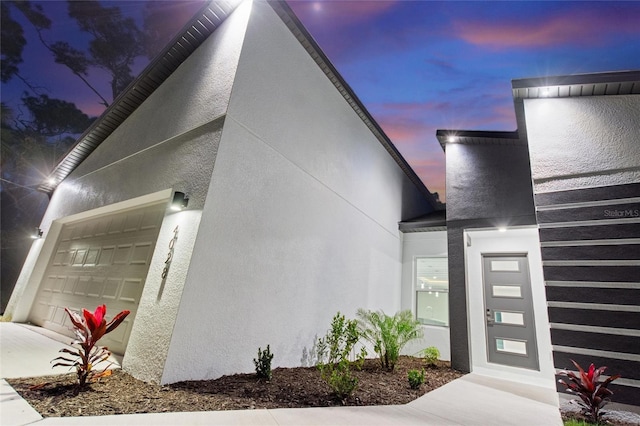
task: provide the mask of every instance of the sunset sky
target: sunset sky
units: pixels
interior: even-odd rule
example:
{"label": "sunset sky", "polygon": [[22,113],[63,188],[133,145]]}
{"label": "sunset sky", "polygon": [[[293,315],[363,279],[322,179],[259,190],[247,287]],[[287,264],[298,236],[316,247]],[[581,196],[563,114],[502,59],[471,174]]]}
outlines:
{"label": "sunset sky", "polygon": [[[436,129],[493,130],[516,130],[511,91],[511,79],[582,73],[640,69],[640,1],[617,2],[577,1],[476,1],[299,1],[288,1],[292,8],[345,79],[431,191],[444,193],[444,155],[435,137]],[[97,115],[103,111],[95,97],[61,66],[55,64],[41,47],[30,37],[21,69],[32,81],[47,86],[53,96],[74,102],[88,114]],[[75,22],[66,15],[66,3],[61,1],[41,2],[55,24],[48,36],[69,39],[76,31]],[[174,9],[176,19],[184,20],[202,1],[189,2],[165,1],[166,7]],[[25,89],[19,80],[13,79],[10,83],[2,85],[2,101],[15,101]],[[121,7],[122,11],[139,19],[144,2],[116,1],[103,4]],[[95,73],[92,78],[98,82],[102,77]],[[139,68],[145,65],[147,59],[141,58]]]}

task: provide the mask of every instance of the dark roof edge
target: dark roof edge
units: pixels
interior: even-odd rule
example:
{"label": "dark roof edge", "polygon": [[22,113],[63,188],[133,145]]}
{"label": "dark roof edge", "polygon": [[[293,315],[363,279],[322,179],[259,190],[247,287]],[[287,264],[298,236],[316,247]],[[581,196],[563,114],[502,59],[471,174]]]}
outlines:
{"label": "dark roof edge", "polygon": [[[38,190],[49,194],[53,192],[58,184],[64,179],[83,161],[133,113],[190,55],[198,47],[219,27],[241,2],[233,0],[208,1],[167,45],[143,70],[112,102],[106,109],[77,140],[72,147],[55,166],[49,175],[47,180],[38,186]],[[56,183],[51,183],[48,179],[54,179]]]}
{"label": "dark roof edge", "polygon": [[555,76],[532,78],[512,79],[512,89],[566,85],[592,84],[634,82],[640,81],[640,70],[630,70],[628,71],[607,72],[597,73],[578,74],[559,76]]}
{"label": "dark roof edge", "polygon": [[436,209],[441,204],[429,190],[397,149],[383,130],[367,110],[364,105],[325,54],[292,10],[285,0],[270,0],[268,2],[277,14],[325,74],[330,81],[385,148],[407,176]]}
{"label": "dark roof edge", "polygon": [[[436,136],[443,150],[446,150],[446,145],[451,143],[464,144],[521,144],[522,140],[520,139],[518,131],[486,131],[464,130],[454,130],[438,129],[436,132]],[[452,137],[456,139],[453,141],[448,140]]]}

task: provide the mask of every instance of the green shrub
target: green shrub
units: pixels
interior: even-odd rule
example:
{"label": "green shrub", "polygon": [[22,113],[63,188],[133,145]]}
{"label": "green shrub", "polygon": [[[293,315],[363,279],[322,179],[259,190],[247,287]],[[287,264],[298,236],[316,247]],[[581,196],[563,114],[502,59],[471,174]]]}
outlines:
{"label": "green shrub", "polygon": [[415,370],[414,369],[408,371],[408,379],[411,389],[418,389],[424,382],[425,376],[425,372],[423,368],[421,371]]}
{"label": "green shrub", "polygon": [[423,330],[419,322],[414,318],[412,313],[408,310],[398,312],[392,318],[381,311],[370,311],[359,309],[357,313],[359,330],[362,336],[372,344],[380,359],[381,366],[388,370],[393,370],[403,348],[409,341],[423,337]]}
{"label": "green shrub", "polygon": [[[357,326],[357,321],[353,320],[348,320],[339,312],[332,318],[331,328],[328,332],[325,337],[318,339],[317,344],[318,368],[321,374],[322,379],[328,384],[336,396],[342,401],[349,397],[356,389],[359,381],[350,372],[350,361],[349,357],[360,337]],[[361,366],[366,355],[366,350],[362,348],[357,358],[359,366]]]}
{"label": "green shrub", "polygon": [[259,378],[265,378],[270,381],[272,377],[271,362],[274,356],[270,351],[270,347],[268,344],[266,350],[262,351],[260,347],[258,350],[258,358],[253,360],[254,361],[256,373]]}
{"label": "green shrub", "polygon": [[436,366],[438,361],[440,358],[440,353],[437,347],[433,346],[429,346],[431,347],[428,347],[422,351],[423,358],[424,358],[428,367]]}

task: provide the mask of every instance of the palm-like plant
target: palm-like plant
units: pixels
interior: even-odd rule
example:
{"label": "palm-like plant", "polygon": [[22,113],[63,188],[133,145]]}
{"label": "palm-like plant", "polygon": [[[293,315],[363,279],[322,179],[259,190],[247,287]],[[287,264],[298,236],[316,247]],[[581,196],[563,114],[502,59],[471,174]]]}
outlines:
{"label": "palm-like plant", "polygon": [[[76,368],[78,390],[84,387],[87,382],[95,373],[94,366],[103,361],[107,360],[111,354],[109,350],[105,347],[96,346],[98,340],[106,334],[112,331],[129,315],[130,311],[125,310],[116,315],[109,323],[105,322],[106,306],[102,305],[97,307],[94,313],[83,309],[82,316],[78,313],[65,308],[74,327],[74,331],[77,339],[70,344],[74,349],[64,348],[59,351],[71,355],[74,359],[64,356],[59,356],[52,361],[59,361],[52,366],[67,366]],[[106,371],[107,365],[103,371]]]}
{"label": "palm-like plant", "polygon": [[599,410],[610,401],[610,397],[614,393],[607,387],[611,382],[622,376],[618,375],[611,376],[603,381],[599,382],[599,378],[606,369],[605,366],[597,368],[592,363],[586,373],[579,364],[573,360],[571,360],[578,371],[578,375],[570,371],[563,371],[558,374],[568,378],[568,383],[561,379],[558,382],[564,385],[569,393],[575,394],[582,400],[577,402],[583,408],[583,413],[594,421],[598,423],[602,414]]}
{"label": "palm-like plant", "polygon": [[379,357],[382,368],[389,370],[394,370],[402,349],[409,341],[423,337],[423,330],[420,324],[413,316],[410,310],[400,311],[391,317],[387,315],[382,311],[371,311],[360,309],[357,312],[358,323],[361,336],[371,343]]}

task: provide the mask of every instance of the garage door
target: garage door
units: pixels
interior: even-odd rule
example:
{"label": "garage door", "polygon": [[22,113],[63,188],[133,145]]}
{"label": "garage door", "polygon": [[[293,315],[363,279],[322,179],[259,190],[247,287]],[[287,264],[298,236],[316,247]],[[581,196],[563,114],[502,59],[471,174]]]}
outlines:
{"label": "garage door", "polygon": [[107,308],[107,321],[122,310],[128,309],[132,312],[118,328],[100,340],[100,344],[107,347],[114,353],[124,353],[135,317],[166,206],[162,204],[150,207],[103,216],[64,225],[55,250],[37,294],[30,316],[31,322],[63,334],[73,336],[72,327],[64,308],[79,311],[83,308],[93,311],[98,305],[105,304]]}

